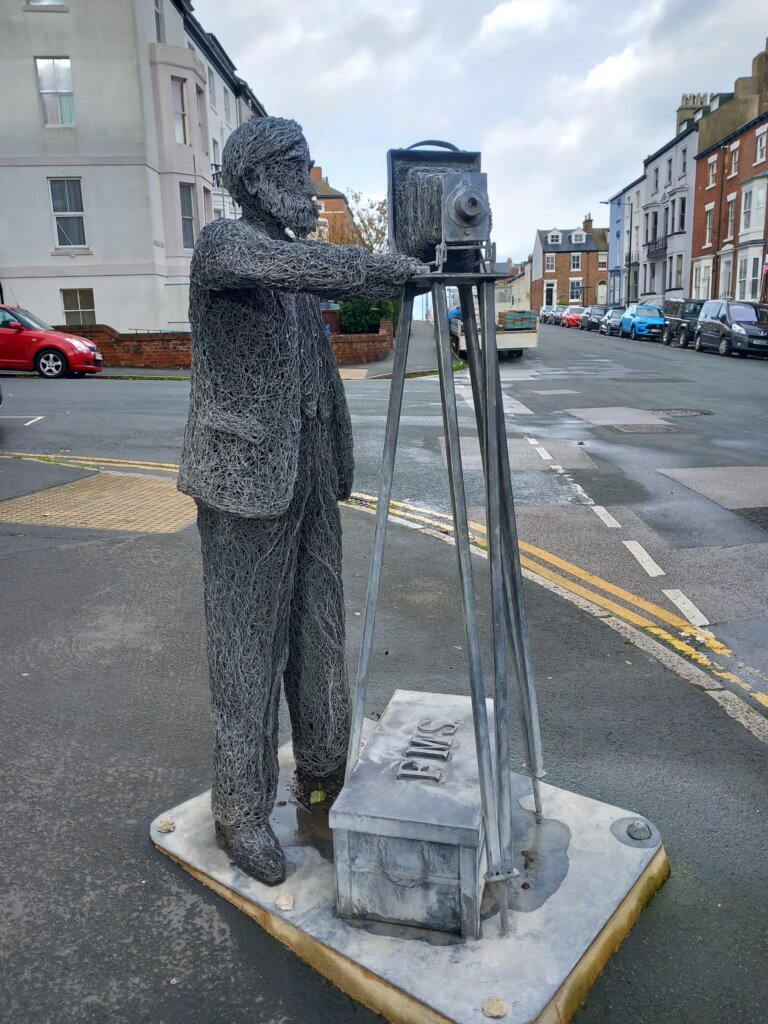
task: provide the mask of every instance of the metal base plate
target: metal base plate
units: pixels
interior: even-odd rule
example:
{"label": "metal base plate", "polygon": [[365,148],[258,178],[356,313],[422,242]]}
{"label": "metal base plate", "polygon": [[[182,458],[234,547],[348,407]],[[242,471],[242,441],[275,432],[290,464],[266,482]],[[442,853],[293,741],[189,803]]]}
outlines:
{"label": "metal base plate", "polygon": [[[280,786],[273,824],[289,860],[287,881],[275,889],[260,884],[232,865],[228,855],[215,842],[208,792],[161,814],[151,825],[151,837],[157,848],[210,888],[230,901],[346,993],[396,1024],[477,1024],[487,1019],[481,1007],[488,998],[502,999],[507,1024],[561,1024],[571,1019],[600,971],[635,923],[640,911],[668,876],[668,862],[657,830],[651,825],[651,839],[637,842],[627,836],[627,824],[639,818],[629,812],[544,784],[542,788],[544,820],[538,825],[531,812],[530,779],[513,775],[519,877],[511,885],[511,935],[499,938],[498,916],[490,903],[483,905],[483,939],[466,941],[451,935],[369,922],[347,922],[336,916],[332,843],[325,809],[310,814],[290,801],[289,786],[294,766],[289,743],[280,749]],[[280,909],[276,903],[279,892],[294,897],[292,910]],[[172,818],[173,832],[159,831],[164,818]]]}

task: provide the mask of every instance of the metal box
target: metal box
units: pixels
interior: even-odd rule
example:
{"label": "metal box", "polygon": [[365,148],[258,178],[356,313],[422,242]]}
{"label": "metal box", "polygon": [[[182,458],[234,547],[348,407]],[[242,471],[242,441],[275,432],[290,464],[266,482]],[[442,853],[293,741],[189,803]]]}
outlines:
{"label": "metal box", "polygon": [[[360,918],[457,933],[469,938],[479,938],[485,866],[484,838],[471,702],[469,697],[396,690],[329,815],[333,835],[338,914],[346,918]],[[492,701],[488,701],[488,713],[492,729]]]}

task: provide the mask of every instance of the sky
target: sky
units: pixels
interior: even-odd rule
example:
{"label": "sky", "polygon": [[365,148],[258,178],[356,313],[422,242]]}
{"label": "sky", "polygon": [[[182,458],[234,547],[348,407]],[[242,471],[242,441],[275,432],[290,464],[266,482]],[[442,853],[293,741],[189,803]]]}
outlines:
{"label": "sky", "polygon": [[532,250],[536,229],[576,227],[590,211],[596,227],[608,225],[608,208],[600,204],[642,173],[642,160],[674,136],[676,111],[683,93],[732,92],[735,78],[750,74],[751,58],[763,48],[768,30],[768,12],[755,0],[463,0],[194,0],[194,13],[206,30],[215,34],[269,113],[294,118],[302,124],[314,159],[334,187],[380,197],[386,191],[386,152],[425,139],[443,139],[467,150],[480,150],[488,181],[498,259],[524,259]]}

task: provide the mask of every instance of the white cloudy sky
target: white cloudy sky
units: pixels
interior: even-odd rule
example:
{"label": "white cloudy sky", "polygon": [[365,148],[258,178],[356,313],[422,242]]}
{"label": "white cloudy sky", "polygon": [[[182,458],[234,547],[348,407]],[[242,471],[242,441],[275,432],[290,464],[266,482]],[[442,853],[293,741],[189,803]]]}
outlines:
{"label": "white cloudy sky", "polygon": [[763,48],[768,27],[768,11],[761,21],[756,0],[422,0],[194,0],[195,16],[218,37],[269,113],[292,117],[302,123],[315,159],[335,187],[379,195],[385,191],[385,151],[426,138],[446,139],[466,149],[481,149],[489,183],[499,257],[522,258],[530,252],[536,227],[573,226],[590,210],[597,226],[607,224],[607,208],[598,204],[641,173],[643,158],[673,137],[676,109],[684,92],[732,91],[734,78],[749,73],[752,56]]}

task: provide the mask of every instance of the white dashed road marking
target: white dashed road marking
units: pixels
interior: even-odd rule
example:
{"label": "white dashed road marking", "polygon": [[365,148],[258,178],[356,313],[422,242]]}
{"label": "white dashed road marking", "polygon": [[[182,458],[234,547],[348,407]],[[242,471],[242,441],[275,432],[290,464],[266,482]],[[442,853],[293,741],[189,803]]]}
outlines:
{"label": "white dashed road marking", "polygon": [[645,570],[649,576],[654,577],[666,575],[665,571],[654,561],[639,542],[623,540],[622,542]]}
{"label": "white dashed road marking", "polygon": [[526,437],[525,439],[529,444],[534,445],[532,446],[538,445],[538,441],[536,438],[530,437]]}
{"label": "white dashed road marking", "polygon": [[552,456],[545,448],[541,446],[537,446],[535,449],[541,458],[546,461],[552,461]]}
{"label": "white dashed road marking", "polygon": [[596,505],[591,505],[592,508],[595,513],[603,522],[608,528],[621,528],[621,524],[602,506]]}
{"label": "white dashed road marking", "polygon": [[683,592],[677,589],[662,590],[665,595],[682,613],[694,626],[701,627],[709,625],[709,621],[703,614],[686,596]]}

